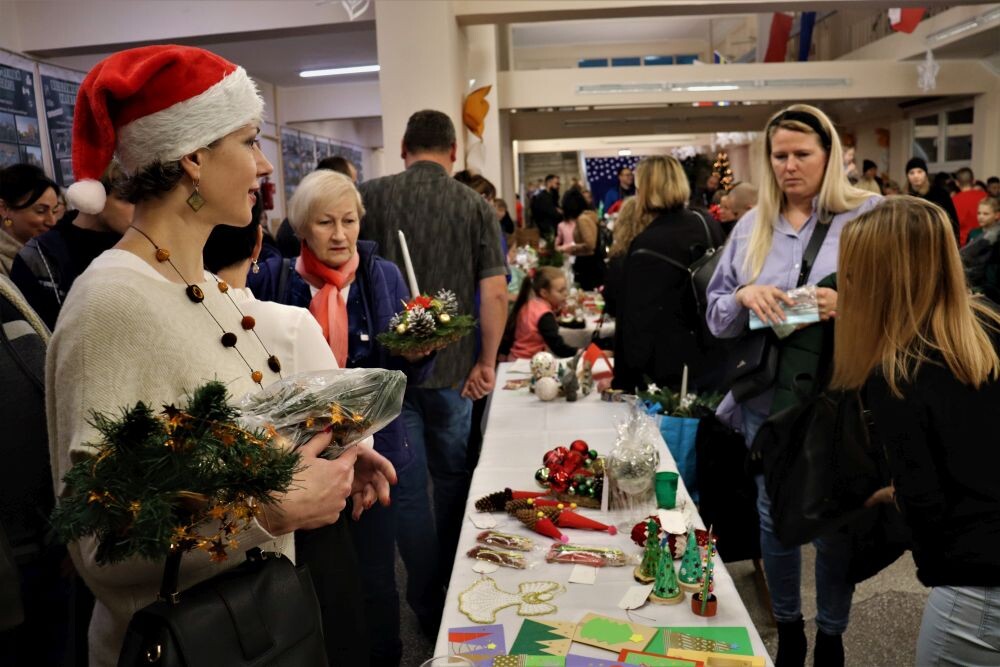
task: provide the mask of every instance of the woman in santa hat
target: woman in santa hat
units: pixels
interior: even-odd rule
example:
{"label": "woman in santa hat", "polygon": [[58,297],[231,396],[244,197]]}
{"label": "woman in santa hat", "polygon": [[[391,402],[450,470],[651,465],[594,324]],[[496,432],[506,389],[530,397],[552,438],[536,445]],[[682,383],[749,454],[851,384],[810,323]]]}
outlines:
{"label": "woman in santa hat", "polygon": [[[69,203],[85,213],[96,213],[103,209],[105,192],[98,179],[114,157],[127,173],[126,195],[136,205],[134,223],[115,247],[98,257],[74,285],[64,305],[49,347],[46,374],[46,394],[52,467],[57,496],[63,491],[62,476],[99,436],[90,422],[91,412],[114,413],[141,400],[151,406],[175,403],[191,390],[213,379],[225,382],[234,398],[259,389],[281,377],[281,363],[263,338],[246,329],[240,308],[202,264],[202,249],[214,225],[249,225],[260,178],[273,172],[256,139],[264,105],[254,83],[242,68],[204,50],[180,46],[151,46],[116,53],[95,66],[80,87],[74,120],[73,161],[77,181],[68,190]],[[302,448],[302,470],[278,506],[267,508],[253,529],[240,535],[241,548],[259,546],[293,555],[292,531],[335,523],[352,493],[356,506],[370,504],[376,497],[385,504],[395,475],[391,464],[371,449],[356,447],[333,462],[316,456],[329,444],[330,435],[319,435]],[[131,614],[155,600],[163,566],[134,560],[114,565],[97,565],[94,540],[88,539],[69,545],[74,562],[97,599],[89,633],[91,666],[115,665]],[[241,561],[238,556],[218,565],[199,552],[184,556],[180,580],[189,586]]]}

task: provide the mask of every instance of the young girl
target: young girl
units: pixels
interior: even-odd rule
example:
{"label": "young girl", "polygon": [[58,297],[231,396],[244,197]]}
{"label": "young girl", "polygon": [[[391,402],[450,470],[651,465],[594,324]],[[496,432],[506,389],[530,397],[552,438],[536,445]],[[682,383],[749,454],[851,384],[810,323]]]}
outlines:
{"label": "young girl", "polygon": [[995,302],[1000,302],[1000,246],[997,242],[1000,236],[1000,202],[996,198],[986,197],[978,204],[977,219],[980,226],[969,233],[968,242],[962,248],[960,253],[969,287],[974,293],[982,294]]}
{"label": "young girl", "polygon": [[1000,493],[995,473],[1000,463],[1000,450],[996,447],[994,410],[1000,399],[1000,357],[997,352],[1000,313],[968,293],[949,219],[939,207],[914,197],[893,197],[845,226],[840,236],[838,313],[835,340],[833,387],[846,390],[861,389],[893,476],[893,486],[875,493],[869,503],[895,501],[911,529],[918,580],[932,588],[924,611],[915,665],[1000,665],[1000,623],[996,599],[1000,578]]}
{"label": "young girl", "polygon": [[533,278],[524,280],[512,313],[508,320],[505,339],[512,340],[510,354],[512,358],[530,358],[536,353],[548,349],[557,357],[570,357],[578,351],[565,343],[559,333],[559,327],[555,315],[565,302],[568,294],[568,286],[564,272],[558,268],[545,266],[537,269]]}

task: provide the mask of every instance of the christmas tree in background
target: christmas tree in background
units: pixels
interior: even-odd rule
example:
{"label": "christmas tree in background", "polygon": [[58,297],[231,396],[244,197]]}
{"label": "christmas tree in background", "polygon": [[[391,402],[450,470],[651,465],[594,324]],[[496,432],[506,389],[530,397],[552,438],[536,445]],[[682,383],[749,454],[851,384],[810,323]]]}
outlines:
{"label": "christmas tree in background", "polygon": [[[646,533],[645,548],[642,560],[634,574],[636,580],[647,584],[655,580],[658,566],[661,560],[661,549],[658,536],[659,528],[657,524],[654,520],[650,519],[647,523],[646,528]],[[667,551],[669,556],[669,547]]]}
{"label": "christmas tree in background", "polygon": [[[673,560],[669,552],[666,538],[659,545],[659,559],[657,564],[654,588],[650,596],[650,601],[661,604],[674,604],[683,601],[684,595],[678,584],[677,576],[674,570]],[[657,542],[656,538],[650,538],[649,541]]]}
{"label": "christmas tree in background", "polygon": [[694,591],[700,590],[699,589],[702,572],[701,557],[696,537],[692,529],[688,534],[686,548],[681,560],[680,567],[678,571],[678,577],[681,587],[687,590]]}
{"label": "christmas tree in background", "polygon": [[727,192],[731,190],[734,185],[734,178],[728,155],[725,151],[719,151],[713,166],[713,172],[719,176],[720,186]]}

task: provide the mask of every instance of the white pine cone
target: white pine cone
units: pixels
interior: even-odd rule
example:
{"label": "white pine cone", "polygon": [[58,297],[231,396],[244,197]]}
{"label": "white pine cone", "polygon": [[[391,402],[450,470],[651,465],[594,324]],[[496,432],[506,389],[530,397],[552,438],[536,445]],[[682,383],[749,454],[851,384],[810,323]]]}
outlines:
{"label": "white pine cone", "polygon": [[436,324],[432,315],[422,307],[416,306],[409,311],[408,320],[408,333],[415,337],[420,338],[428,337],[434,333],[436,329]]}
{"label": "white pine cone", "polygon": [[458,313],[458,304],[456,295],[451,290],[443,289],[436,294],[435,299],[442,304],[442,310],[450,316],[456,316]]}
{"label": "white pine cone", "polygon": [[389,330],[396,330],[399,325],[403,323],[403,313],[396,313],[391,318],[388,326]]}

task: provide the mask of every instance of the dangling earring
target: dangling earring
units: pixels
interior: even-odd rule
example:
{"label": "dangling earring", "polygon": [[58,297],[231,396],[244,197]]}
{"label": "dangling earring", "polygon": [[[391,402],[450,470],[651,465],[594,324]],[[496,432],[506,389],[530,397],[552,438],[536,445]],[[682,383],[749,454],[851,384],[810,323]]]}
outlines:
{"label": "dangling earring", "polygon": [[199,191],[199,181],[194,181],[194,192],[187,198],[186,203],[193,211],[197,212],[206,204],[205,200],[201,195]]}
{"label": "dangling earring", "polygon": [[252,273],[257,274],[260,272],[260,269],[257,258],[252,258]]}
{"label": "dangling earring", "polygon": [[12,227],[14,221],[11,218],[8,217],[3,219],[3,226],[8,228]]}

